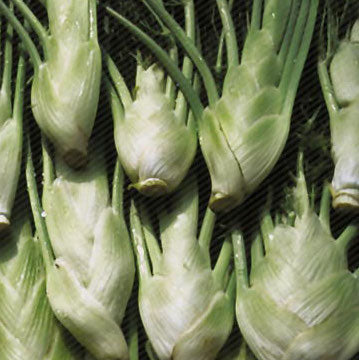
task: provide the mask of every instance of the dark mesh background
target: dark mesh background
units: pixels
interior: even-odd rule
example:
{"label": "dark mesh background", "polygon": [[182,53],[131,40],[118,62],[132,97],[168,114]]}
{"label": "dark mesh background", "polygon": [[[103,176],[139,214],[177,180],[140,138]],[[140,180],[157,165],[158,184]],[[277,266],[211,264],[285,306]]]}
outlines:
{"label": "dark mesh background", "polygon": [[[229,213],[219,216],[211,248],[211,253],[215,261],[226,233],[235,226],[239,226],[245,234],[248,251],[251,240],[258,230],[260,216],[268,195],[268,189],[272,190],[272,205],[273,213],[283,211],[286,187],[293,185],[293,175],[296,171],[297,154],[300,147],[304,145],[306,175],[309,186],[315,186],[317,204],[319,200],[321,187],[324,181],[330,181],[333,171],[333,166],[330,156],[330,137],[328,116],[320,87],[316,69],[318,54],[319,29],[324,11],[325,0],[321,0],[318,18],[310,51],[299,87],[292,117],[291,131],[285,148],[279,161],[269,176],[258,189],[243,205]],[[155,60],[147,49],[111,18],[106,17],[102,4],[107,3],[147,31],[162,45],[166,47],[166,40],[160,35],[158,26],[146,8],[138,0],[101,0],[98,12],[99,39],[102,46],[114,59],[119,69],[124,76],[130,88],[134,87],[136,62],[135,58],[137,50],[150,60]],[[214,68],[217,55],[219,34],[221,30],[221,24],[216,8],[215,0],[195,0],[196,14],[201,33],[203,52],[208,63]],[[116,157],[116,151],[114,146],[112,118],[106,94],[103,86],[92,142],[106,144],[105,149],[110,179]],[[40,134],[32,115],[29,100],[32,70],[29,64],[24,115],[27,130],[31,136],[33,155],[39,186],[41,183],[41,167]],[[202,157],[199,151],[190,172],[197,175],[200,192],[200,219],[202,219],[210,192],[209,175]],[[137,308],[137,283],[136,281],[123,326],[124,331],[128,333],[129,319],[136,319],[139,326],[140,359],[146,359],[145,348],[146,336],[141,326]],[[237,0],[232,13],[237,29],[241,48],[246,28],[246,13],[250,11],[252,0]],[[14,213],[14,217],[30,214],[23,166]],[[331,220],[333,234],[336,238],[356,216],[332,211]],[[341,29],[341,35],[345,34],[345,29],[358,17],[359,3],[355,0],[348,3],[348,8]],[[236,324],[231,336],[218,358],[220,359],[238,348],[241,340],[239,331]],[[349,266],[352,271],[359,266],[359,241],[355,241],[349,252]],[[43,7],[38,0],[29,0],[29,5],[41,20],[46,24],[46,14]],[[164,2],[179,22],[183,23],[181,6],[170,0]],[[166,200],[145,200],[153,215],[166,204]],[[306,128],[306,122],[316,111],[320,111],[309,132]],[[342,13],[344,1],[331,0],[334,10]],[[139,194],[126,191],[126,211],[130,196],[137,198]],[[72,339],[69,341],[81,351],[80,346]]]}

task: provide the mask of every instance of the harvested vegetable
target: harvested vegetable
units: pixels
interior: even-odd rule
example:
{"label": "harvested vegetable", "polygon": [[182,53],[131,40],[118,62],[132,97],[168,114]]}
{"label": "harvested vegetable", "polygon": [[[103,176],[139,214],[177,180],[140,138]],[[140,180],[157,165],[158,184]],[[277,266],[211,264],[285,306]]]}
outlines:
{"label": "harvested vegetable", "polygon": [[274,224],[269,213],[264,216],[261,226],[261,233],[252,244],[251,274],[248,278],[243,238],[239,232],[233,234],[233,240],[237,277],[237,296],[236,311],[238,324],[245,339],[259,360],[276,360],[280,359],[295,360],[314,360],[325,359],[348,360],[359,351],[359,283],[358,270],[352,274],[348,269],[347,252],[350,243],[358,234],[358,227],[350,225],[335,241],[330,230],[330,193],[328,187],[324,188],[319,216],[314,211],[310,205],[303,169],[300,161],[296,186],[293,191],[292,212],[280,223]]}
{"label": "harvested vegetable", "polygon": [[323,55],[318,64],[318,68],[320,80],[330,119],[330,123],[332,147],[332,156],[334,161],[335,167],[334,175],[332,181],[333,206],[336,208],[344,208],[359,209],[359,162],[357,155],[359,148],[359,123],[358,119],[359,105],[359,20],[356,21],[350,32],[342,41],[338,41],[333,18],[333,16],[329,16],[328,27],[328,49]]}
{"label": "harvested vegetable", "polygon": [[[46,262],[46,282],[47,294],[52,308],[57,318],[97,360],[111,360],[128,359],[128,348],[121,328],[121,324],[134,281],[134,262],[131,244],[124,218],[122,206],[122,196],[123,178],[120,165],[116,167],[113,184],[112,205],[110,201],[105,165],[101,156],[93,157],[86,168],[80,171],[76,171],[67,166],[61,158],[57,158],[54,170],[50,157],[44,147],[44,179],[43,202],[44,212],[41,217],[41,209],[38,199],[31,166],[31,160],[28,159],[27,178],[36,227],[42,242],[47,245]],[[45,227],[44,216],[47,222]]]}
{"label": "harvested vegetable", "polygon": [[243,202],[246,197],[253,192],[269,173],[278,159],[284,147],[289,131],[292,109],[300,77],[309,48],[316,18],[318,0],[293,0],[289,1],[271,0],[264,2],[260,0],[254,0],[251,20],[240,63],[234,26],[226,0],[216,0],[224,27],[227,49],[228,69],[223,86],[222,97],[218,95],[217,86],[210,70],[196,46],[158,0],[142,0],[158,16],[191,58],[201,75],[206,89],[209,105],[205,110],[198,96],[173,62],[156,43],[137,27],[108,7],[107,11],[132,32],[151,49],[184,93],[198,122],[200,144],[211,176],[212,186],[212,194],[209,205],[213,211],[229,210]]}
{"label": "harvested vegetable", "polygon": [[33,114],[40,128],[53,143],[56,149],[69,165],[73,167],[80,167],[86,163],[88,141],[91,134],[97,110],[99,96],[101,73],[101,54],[97,38],[96,5],[96,0],[85,0],[81,1],[71,0],[46,0],[45,4],[49,22],[49,32],[44,28],[35,16],[22,0],[12,0],[28,22],[36,32],[43,50],[44,60],[40,57],[39,53],[29,35],[24,28],[6,6],[3,1],[0,1],[0,10],[18,33],[26,49],[30,55],[34,69],[31,98]]}
{"label": "harvested vegetable", "polygon": [[22,130],[23,98],[25,70],[25,62],[21,55],[18,63],[16,83],[13,106],[12,103],[12,88],[11,84],[12,64],[12,29],[8,26],[5,43],[2,82],[0,92],[0,190],[0,231],[10,225],[10,220],[11,212],[17,188],[22,155]]}
{"label": "harvested vegetable", "polygon": [[81,358],[75,355],[75,349],[68,347],[63,328],[56,320],[46,297],[44,264],[42,258],[41,249],[38,238],[32,235],[29,221],[17,221],[12,227],[10,236],[3,235],[1,239],[0,264],[0,359],[5,360],[22,360],[26,359],[37,360],[78,360]]}
{"label": "harvested vegetable", "polygon": [[[182,181],[193,161],[197,146],[197,138],[193,114],[189,112],[187,103],[182,93],[176,90],[175,84],[169,76],[165,79],[163,70],[155,63],[146,68],[138,58],[135,98],[133,98],[115,64],[109,59],[108,64],[109,72],[115,88],[110,86],[112,112],[115,126],[115,141],[119,157],[127,174],[131,180],[132,186],[145,195],[156,196],[172,193]],[[185,6],[186,30],[189,38],[194,39],[195,35],[194,6],[192,1],[186,1]],[[183,75],[191,81],[193,71],[193,66],[190,60],[185,57],[183,63]],[[172,44],[170,53],[174,61],[178,62],[177,48]]]}
{"label": "harvested vegetable", "polygon": [[215,219],[214,213],[208,209],[202,225],[200,234],[197,241],[198,201],[197,188],[192,183],[190,187],[184,187],[176,193],[173,206],[171,211],[165,211],[159,215],[160,234],[161,246],[158,242],[146,211],[139,211],[132,202],[130,215],[132,239],[134,243],[139,277],[139,308],[142,321],[151,344],[160,360],[186,360],[190,359],[207,360],[214,359],[226,340],[232,328],[234,315],[234,275],[230,270],[232,247],[229,241],[225,241],[214,269],[212,269],[209,250]]}

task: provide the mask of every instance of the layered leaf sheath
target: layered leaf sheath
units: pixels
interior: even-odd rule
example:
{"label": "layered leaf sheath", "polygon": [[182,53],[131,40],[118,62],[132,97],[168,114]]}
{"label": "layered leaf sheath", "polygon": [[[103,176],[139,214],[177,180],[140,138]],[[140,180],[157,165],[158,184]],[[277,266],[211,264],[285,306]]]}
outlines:
{"label": "layered leaf sheath", "polygon": [[[128,359],[127,345],[121,329],[121,324],[134,281],[134,260],[130,241],[122,210],[122,173],[117,163],[114,180],[114,189],[111,205],[104,161],[101,157],[94,157],[84,170],[76,171],[67,166],[61,158],[56,159],[55,171],[52,169],[51,160],[45,150],[44,155],[44,180],[43,205],[47,228],[55,259],[50,254],[47,269],[47,293],[52,309],[59,320],[89,352],[93,356],[98,360],[111,360]],[[37,229],[44,228],[39,215],[37,215]],[[33,199],[33,211],[38,214],[39,210]],[[28,170],[28,182],[33,181],[30,170]]]}
{"label": "layered leaf sheath", "polygon": [[[230,208],[241,203],[246,196],[252,193],[267,176],[277,161],[284,147],[288,135],[293,105],[299,80],[307,54],[314,26],[318,4],[318,0],[290,1],[273,0],[264,2],[256,0],[253,2],[252,19],[244,45],[240,63],[233,59],[236,55],[231,53],[237,48],[232,46],[233,40],[227,36],[228,71],[225,78],[221,99],[205,111],[200,130],[202,139],[201,146],[212,178],[212,197],[210,201],[211,207],[218,210]],[[229,22],[223,10],[223,5],[219,5],[224,25]],[[225,162],[221,153],[225,154]]]}
{"label": "layered leaf sheath", "polygon": [[357,228],[350,225],[336,241],[331,234],[329,221],[330,203],[330,195],[328,187],[324,189],[319,217],[310,206],[303,171],[300,167],[296,187],[293,192],[293,204],[294,210],[283,223],[273,224],[269,214],[265,215],[262,222],[261,233],[252,244],[251,275],[247,276],[243,239],[240,233],[233,234],[237,275],[237,296],[236,311],[239,327],[247,342],[259,360],[301,360],[305,359],[312,360],[326,359],[347,360],[356,354],[359,349],[359,283],[358,270],[352,274],[348,269],[346,253],[350,242],[358,233]]}
{"label": "layered leaf sheath", "polygon": [[[75,355],[74,349],[69,348],[65,339],[64,330],[55,318],[46,296],[45,281],[45,271],[39,242],[37,238],[32,235],[29,221],[16,222],[12,227],[11,235],[7,237],[3,235],[1,240],[0,259],[0,359],[5,360],[22,360],[26,359],[37,360],[80,360],[79,355]],[[73,339],[67,343],[73,345]]]}
{"label": "layered leaf sheath", "polygon": [[358,118],[359,106],[359,21],[357,20],[350,32],[344,40],[337,42],[337,36],[333,27],[333,19],[329,18],[328,26],[329,28],[329,44],[327,54],[321,59],[318,65],[320,79],[330,118],[331,137],[332,145],[332,154],[335,166],[334,176],[332,180],[333,206],[336,207],[359,208],[359,160],[357,154],[359,150],[359,122]]}
{"label": "layered leaf sheath", "polygon": [[222,21],[226,40],[228,64],[221,97],[219,97],[213,75],[198,49],[158,0],[143,0],[168,28],[190,57],[200,73],[206,89],[209,105],[204,111],[199,99],[189,90],[189,85],[175,66],[146,35],[123,19],[118,20],[133,32],[152,50],[181,88],[191,106],[198,122],[200,145],[210,173],[212,184],[211,209],[215,211],[228,210],[240,204],[249,194],[253,192],[269,173],[280,156],[288,135],[293,105],[300,77],[309,48],[316,18],[318,0],[292,0],[288,1],[274,0],[265,1],[253,0],[252,18],[242,53],[241,62],[239,59],[236,35],[227,0],[216,0]]}
{"label": "layered leaf sheath", "polygon": [[40,43],[43,48],[44,60],[41,59],[34,44],[25,30],[1,0],[0,9],[18,33],[31,57],[34,69],[31,98],[33,114],[40,128],[53,143],[58,152],[63,156],[67,163],[74,167],[82,166],[86,161],[88,141],[92,130],[97,110],[99,96],[101,72],[101,54],[97,38],[96,7],[96,0],[85,0],[81,1],[73,0],[47,0],[45,4],[48,15],[49,25],[49,32],[43,28],[31,11],[22,0],[12,0],[39,36]]}
{"label": "layered leaf sheath", "polygon": [[[135,188],[145,195],[156,196],[169,193],[176,189],[183,179],[192,163],[196,151],[197,143],[196,133],[193,120],[188,124],[176,114],[170,100],[165,92],[163,71],[155,64],[145,69],[139,64],[137,68],[136,93],[136,99],[127,106],[122,115],[117,109],[113,109],[115,124],[115,137],[117,150],[122,163]],[[113,107],[120,106],[114,103],[117,99],[113,99]]]}
{"label": "layered leaf sheath", "polygon": [[161,360],[195,360],[207,360],[214,359],[229,335],[233,324],[233,314],[234,277],[230,275],[229,265],[232,255],[232,248],[229,242],[225,242],[215,268],[211,268],[209,249],[215,218],[213,213],[208,210],[203,223],[201,232],[197,241],[198,196],[196,186],[184,187],[176,194],[172,210],[163,212],[159,217],[161,249],[145,211],[138,212],[133,203],[131,209],[131,228],[137,259],[139,278],[139,308],[142,321],[153,348]]}
{"label": "layered leaf sheath", "polygon": [[[188,105],[182,93],[177,91],[174,83],[169,76],[165,79],[163,71],[157,63],[146,68],[139,58],[137,69],[135,98],[132,97],[114,63],[109,58],[108,67],[114,87],[110,87],[112,109],[115,127],[115,139],[117,151],[122,164],[134,187],[145,195],[156,196],[172,193],[182,181],[193,161],[197,146],[197,139],[194,119],[192,113],[188,111]],[[193,14],[193,1],[187,1],[185,5],[187,34],[190,38],[194,38],[195,34]],[[185,57],[183,64],[183,75],[192,80],[193,66],[190,60]],[[176,47],[172,45],[170,52],[171,56],[177,61],[178,56]]]}
{"label": "layered leaf sheath", "polygon": [[12,47],[11,42],[12,30],[8,27],[4,53],[3,72],[3,77],[0,92],[0,230],[9,226],[11,213],[18,183],[22,153],[22,124],[23,102],[23,91],[25,67],[24,59],[21,56],[18,63],[16,85],[13,106],[12,103],[12,88],[11,84],[12,62]]}

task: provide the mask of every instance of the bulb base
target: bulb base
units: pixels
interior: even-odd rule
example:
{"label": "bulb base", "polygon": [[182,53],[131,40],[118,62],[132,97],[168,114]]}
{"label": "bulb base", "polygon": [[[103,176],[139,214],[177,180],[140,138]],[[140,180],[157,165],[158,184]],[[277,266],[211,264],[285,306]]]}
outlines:
{"label": "bulb base", "polygon": [[130,185],[129,188],[133,188],[137,189],[140,193],[146,196],[153,197],[157,197],[162,196],[168,194],[168,186],[166,182],[160,179],[156,178],[150,178],[143,181]]}
{"label": "bulb base", "polygon": [[332,206],[336,209],[353,210],[355,209],[359,211],[359,190],[357,189],[341,189],[340,191],[336,192],[334,190]]}
{"label": "bulb base", "polygon": [[10,226],[10,222],[8,218],[5,214],[0,214],[0,232],[4,231],[6,229]]}
{"label": "bulb base", "polygon": [[226,212],[232,209],[237,205],[238,205],[236,200],[234,197],[227,194],[220,193],[216,193],[211,195],[209,202],[209,208],[214,212]]}

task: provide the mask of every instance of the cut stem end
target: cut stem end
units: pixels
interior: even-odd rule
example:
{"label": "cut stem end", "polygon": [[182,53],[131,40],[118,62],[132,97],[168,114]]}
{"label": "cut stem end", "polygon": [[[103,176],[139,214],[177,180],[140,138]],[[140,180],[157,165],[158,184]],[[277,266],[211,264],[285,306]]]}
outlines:
{"label": "cut stem end", "polygon": [[10,222],[8,217],[6,215],[2,214],[0,214],[0,232],[4,231],[5,230],[10,226]]}
{"label": "cut stem end", "polygon": [[168,186],[166,182],[160,179],[156,178],[150,178],[143,181],[133,184],[130,185],[129,188],[134,188],[140,192],[142,194],[146,196],[153,197],[157,197],[162,196],[168,194]]}
{"label": "cut stem end", "polygon": [[237,202],[235,198],[227,194],[219,193],[215,193],[211,195],[209,202],[209,208],[214,212],[220,212],[224,211],[226,212],[234,208],[237,204]]}
{"label": "cut stem end", "polygon": [[351,210],[355,209],[359,210],[359,190],[357,189],[343,189],[337,192],[333,191],[333,207],[336,209]]}

